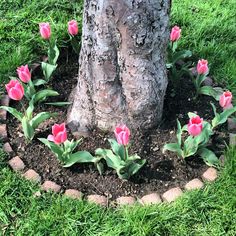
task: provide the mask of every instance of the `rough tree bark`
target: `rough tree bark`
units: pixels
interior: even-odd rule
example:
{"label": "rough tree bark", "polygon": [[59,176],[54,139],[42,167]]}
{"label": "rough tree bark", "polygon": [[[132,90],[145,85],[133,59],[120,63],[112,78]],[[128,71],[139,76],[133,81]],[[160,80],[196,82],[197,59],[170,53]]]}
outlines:
{"label": "rough tree bark", "polygon": [[161,118],[162,114],[163,102],[167,84],[167,78],[165,66],[165,56],[168,38],[169,34],[168,29],[170,4],[170,0],[85,0],[84,7],[82,45],[79,62],[80,62],[78,84],[72,95],[73,104],[69,110],[68,115],[68,123],[73,132],[77,131],[82,134],[86,134],[90,128],[97,126],[102,129],[108,130],[114,128],[115,125],[123,123],[127,124],[132,129],[147,129],[157,125]]}

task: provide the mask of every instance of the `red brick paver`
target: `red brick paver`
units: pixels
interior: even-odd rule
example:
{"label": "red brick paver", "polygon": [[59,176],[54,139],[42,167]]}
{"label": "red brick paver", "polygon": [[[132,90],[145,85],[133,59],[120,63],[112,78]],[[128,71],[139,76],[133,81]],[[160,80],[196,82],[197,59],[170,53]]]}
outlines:
{"label": "red brick paver", "polygon": [[196,178],[192,180],[187,183],[184,188],[187,190],[191,190],[198,189],[202,188],[204,185],[203,183],[200,179]]}
{"label": "red brick paver", "polygon": [[24,163],[19,157],[20,156],[17,156],[13,158],[8,162],[11,167],[14,171],[20,171],[24,169],[25,168],[25,164]]}
{"label": "red brick paver", "polygon": [[41,178],[39,174],[32,169],[30,169],[24,173],[23,176],[27,179],[31,181],[33,181],[37,183],[40,183],[41,182]]}
{"label": "red brick paver", "polygon": [[136,201],[137,200],[133,197],[129,196],[124,196],[120,197],[116,199],[116,203],[119,205],[133,205]]}
{"label": "red brick paver", "polygon": [[203,173],[202,178],[204,181],[212,182],[216,180],[217,176],[217,170],[215,168],[211,167],[209,168]]}
{"label": "red brick paver", "polygon": [[178,187],[174,187],[176,188],[173,188],[167,191],[162,195],[162,199],[167,202],[171,202],[175,200],[183,194],[182,190]]}
{"label": "red brick paver", "polygon": [[162,202],[162,201],[159,194],[155,193],[153,193],[143,196],[140,200],[141,204],[145,205],[158,204]]}
{"label": "red brick paver", "polygon": [[52,191],[57,193],[60,192],[61,188],[62,187],[54,182],[50,181],[45,181],[41,187],[43,188],[41,189],[47,192]]}
{"label": "red brick paver", "polygon": [[7,133],[6,124],[0,124],[0,140],[4,141],[7,140]]}
{"label": "red brick paver", "polygon": [[9,154],[13,152],[11,145],[7,142],[7,144],[6,142],[3,146],[3,150],[8,153],[9,153]]}
{"label": "red brick paver", "polygon": [[88,202],[98,204],[96,205],[106,206],[108,205],[108,201],[106,197],[101,195],[88,195],[87,198]]}
{"label": "red brick paver", "polygon": [[65,196],[75,199],[82,199],[83,194],[81,194],[83,193],[75,189],[67,189],[64,194]]}

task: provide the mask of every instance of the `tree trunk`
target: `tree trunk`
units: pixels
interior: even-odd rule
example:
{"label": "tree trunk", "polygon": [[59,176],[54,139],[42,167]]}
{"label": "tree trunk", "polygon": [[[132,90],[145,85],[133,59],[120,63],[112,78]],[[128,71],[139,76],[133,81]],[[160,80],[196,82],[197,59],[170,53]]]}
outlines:
{"label": "tree trunk", "polygon": [[84,7],[82,45],[79,62],[80,62],[78,84],[73,93],[72,99],[73,103],[68,113],[68,123],[73,132],[77,131],[81,134],[86,134],[91,128],[96,127],[107,130],[113,129],[118,124],[126,124],[133,130],[141,129],[145,130],[158,124],[162,115],[163,102],[167,84],[167,77],[165,65],[165,56],[169,34],[168,27],[169,20],[170,0],[85,0]]}

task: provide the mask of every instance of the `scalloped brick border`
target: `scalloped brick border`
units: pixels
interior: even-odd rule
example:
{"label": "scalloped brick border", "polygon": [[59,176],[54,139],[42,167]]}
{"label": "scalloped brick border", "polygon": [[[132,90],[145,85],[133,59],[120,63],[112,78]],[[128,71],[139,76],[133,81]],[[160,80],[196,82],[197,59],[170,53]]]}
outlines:
{"label": "scalloped brick border", "polygon": [[[109,201],[109,198],[105,196],[96,194],[90,195],[85,196],[83,193],[76,189],[67,189],[63,192],[61,186],[54,182],[47,180],[41,184],[41,176],[33,169],[28,169],[26,170],[24,162],[20,158],[19,156],[14,156],[14,152],[11,147],[10,143],[8,142],[6,122],[7,116],[1,109],[0,112],[0,139],[4,140],[3,150],[9,154],[12,158],[7,162],[14,171],[19,173],[25,178],[36,183],[40,184],[41,191],[51,191],[57,193],[62,193],[66,197],[79,200],[86,199],[88,202],[97,204],[104,207],[113,206],[119,206],[139,204],[144,205],[159,204],[163,202],[169,203],[174,201],[183,194],[183,190],[179,186],[172,188],[165,192],[161,194],[155,192],[145,195],[141,198],[134,196],[123,196],[119,197],[114,201]],[[204,187],[204,182],[213,182],[217,179],[218,175],[217,171],[214,167],[210,167],[202,174],[201,178],[196,178],[186,183],[184,187],[184,191],[190,191],[196,189],[200,189]],[[236,128],[236,124],[232,123],[232,119],[228,119],[228,130],[233,132]],[[229,136],[231,145],[236,145],[236,134],[230,132]],[[9,97],[6,95],[0,100],[2,105],[8,106],[10,101]],[[41,196],[40,190],[33,194],[36,198]],[[220,157],[222,163],[224,163],[224,156]]]}

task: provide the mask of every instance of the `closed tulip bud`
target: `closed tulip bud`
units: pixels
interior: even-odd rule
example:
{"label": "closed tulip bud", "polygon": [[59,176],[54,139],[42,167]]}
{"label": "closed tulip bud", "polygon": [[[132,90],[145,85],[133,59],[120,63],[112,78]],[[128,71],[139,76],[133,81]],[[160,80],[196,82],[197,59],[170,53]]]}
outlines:
{"label": "closed tulip bud", "polygon": [[203,59],[202,59],[198,61],[197,68],[197,72],[199,75],[203,75],[207,74],[209,70],[208,65],[208,61]]}
{"label": "closed tulip bud", "polygon": [[76,20],[72,20],[68,22],[68,32],[72,35],[74,36],[78,34],[78,25]]}
{"label": "closed tulip bud", "polygon": [[20,82],[16,80],[12,80],[5,86],[8,93],[8,95],[11,99],[16,100],[18,101],[22,99],[24,95],[24,90],[23,86],[19,83]]}
{"label": "closed tulip bud", "polygon": [[23,65],[17,68],[17,72],[18,76],[22,82],[27,83],[31,80],[31,74],[29,70],[28,65]]}
{"label": "closed tulip bud", "polygon": [[39,25],[40,31],[40,35],[41,33],[42,38],[48,40],[50,38],[51,34],[51,29],[49,23],[40,23]]}
{"label": "closed tulip bud", "polygon": [[229,91],[227,91],[223,93],[220,97],[219,103],[222,108],[224,109],[228,109],[233,107],[232,104],[232,93]]}
{"label": "closed tulip bud", "polygon": [[181,34],[181,30],[178,26],[174,26],[171,31],[170,38],[171,41],[174,42],[178,40],[180,38]]}
{"label": "closed tulip bud", "polygon": [[188,133],[193,136],[197,136],[198,135],[202,132],[203,126],[203,119],[202,119],[198,116],[194,116],[196,117],[192,117],[189,121],[188,126]]}
{"label": "closed tulip bud", "polygon": [[116,127],[114,132],[118,143],[122,145],[126,145],[125,146],[129,143],[130,131],[125,125],[121,125],[121,126]]}
{"label": "closed tulip bud", "polygon": [[63,124],[55,124],[52,128],[52,135],[49,135],[47,139],[50,141],[54,142],[55,144],[59,144],[64,143],[67,139],[67,132],[65,127],[65,123],[61,123]]}

